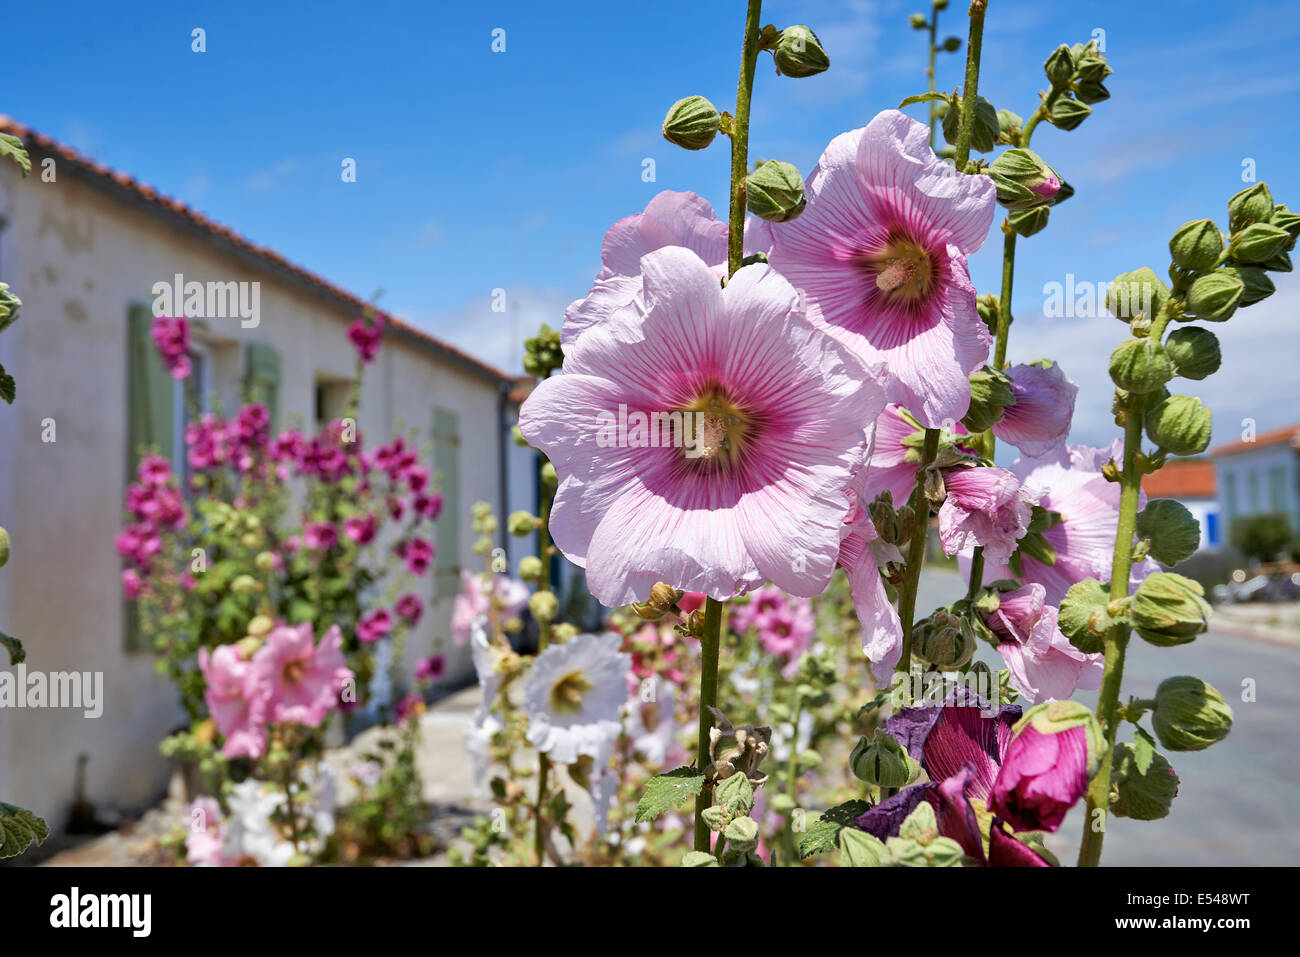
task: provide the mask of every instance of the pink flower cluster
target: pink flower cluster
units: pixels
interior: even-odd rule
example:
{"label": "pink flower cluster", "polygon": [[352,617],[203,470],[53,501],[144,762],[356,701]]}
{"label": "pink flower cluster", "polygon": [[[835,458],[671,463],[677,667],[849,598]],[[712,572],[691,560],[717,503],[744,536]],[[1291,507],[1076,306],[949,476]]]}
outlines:
{"label": "pink flower cluster", "polygon": [[172,475],[170,463],[159,455],[146,455],[137,468],[138,482],[127,486],[126,506],[133,519],[116,537],[115,544],[118,554],[130,563],[122,573],[122,584],[127,598],[134,599],[139,595],[151,570],[154,558],[163,548],[162,532],[182,529],[188,516],[182,494]]}
{"label": "pink flower cluster", "polygon": [[191,374],[192,366],[189,351],[190,340],[188,323],[184,318],[160,316],[155,318],[150,331],[151,337],[163,363],[174,379],[185,379]]}
{"label": "pink flower cluster", "polygon": [[754,627],[761,646],[771,655],[782,657],[792,667],[810,644],[816,628],[811,602],[805,598],[792,598],[773,586],[765,586],[752,593],[750,601],[746,604],[735,606],[731,614],[730,627],[741,634]]}
{"label": "pink flower cluster", "polygon": [[349,327],[347,335],[357,352],[358,357],[363,364],[370,364],[377,355],[382,340],[383,328],[383,316],[375,315],[369,321],[364,317],[357,317]]}
{"label": "pink flower cluster", "polygon": [[266,750],[269,724],[291,723],[317,728],[339,704],[339,696],[355,675],[346,667],[341,648],[342,636],[338,626],[331,626],[317,645],[310,622],[296,626],[280,625],[271,631],[263,644],[247,659],[236,645],[219,645],[210,653],[205,647],[199,651],[199,664],[206,683],[205,699],[216,727],[226,740],[222,750],[227,757],[259,758]]}

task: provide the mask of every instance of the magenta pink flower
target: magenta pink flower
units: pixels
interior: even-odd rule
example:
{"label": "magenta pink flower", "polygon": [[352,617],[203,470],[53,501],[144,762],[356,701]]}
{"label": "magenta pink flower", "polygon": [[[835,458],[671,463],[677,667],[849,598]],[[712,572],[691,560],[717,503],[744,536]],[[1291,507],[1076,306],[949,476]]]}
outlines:
{"label": "magenta pink flower", "polygon": [[[718,220],[710,204],[696,193],[664,191],[654,197],[643,212],[620,220],[607,232],[602,245],[602,268],[586,298],[573,302],[566,311],[561,341],[565,349],[584,331],[606,319],[618,309],[632,302],[641,289],[641,258],[648,253],[669,246],[685,247],[697,254],[720,278],[725,275],[727,259],[727,224]],[[769,252],[771,244],[770,226],[756,217],[747,217],[745,224],[744,250],[746,255]]]}
{"label": "magenta pink flower", "polygon": [[464,645],[469,639],[475,620],[486,619],[492,613],[494,604],[497,621],[501,623],[518,615],[529,598],[528,588],[522,582],[503,575],[494,575],[489,582],[486,575],[477,575],[462,568],[461,573],[462,590],[453,601],[451,624],[452,637],[456,646]]}
{"label": "magenta pink flower", "polygon": [[408,541],[399,543],[397,547],[399,556],[403,558],[410,573],[416,576],[422,575],[429,569],[435,556],[435,548],[428,540],[418,537],[414,537]]}
{"label": "magenta pink flower", "polygon": [[[768,580],[792,594],[810,596],[823,591],[834,568],[848,485],[865,454],[865,426],[883,409],[884,397],[876,372],[805,317],[799,293],[766,264],[744,267],[720,290],[717,276],[694,252],[669,246],[642,258],[642,289],[632,306],[591,327],[566,348],[564,374],[543,381],[524,403],[519,424],[525,437],[549,456],[561,480],[549,522],[554,541],[570,560],[587,570],[587,582],[596,599],[611,607],[646,598],[657,580],[722,599],[754,589]],[[657,423],[652,440],[649,428],[635,429],[634,422]],[[680,413],[675,433],[670,415]]]}
{"label": "magenta pink flower", "polygon": [[180,317],[157,316],[154,320],[150,332],[156,348],[164,365],[175,379],[185,379],[192,370],[189,354],[189,326],[185,319]]}
{"label": "magenta pink flower", "polygon": [[166,484],[172,476],[171,464],[168,459],[156,454],[150,454],[143,457],[137,469],[139,481],[149,486],[161,486]]}
{"label": "magenta pink flower", "polygon": [[205,681],[205,700],[217,729],[226,739],[221,753],[230,758],[244,756],[257,760],[264,752],[267,740],[266,725],[271,685],[263,671],[242,658],[234,645],[219,645],[210,654],[207,648],[199,649],[198,662]]}
{"label": "magenta pink flower", "polygon": [[435,521],[440,517],[443,507],[443,496],[437,492],[429,494],[419,494],[414,496],[412,500],[412,508],[418,514],[430,520]]}
{"label": "magenta pink flower", "polygon": [[808,296],[809,314],[830,324],[869,361],[885,360],[889,374],[889,398],[911,410],[925,426],[935,427],[960,419],[969,408],[969,375],[986,361],[991,339],[975,308],[975,291],[967,273],[966,258],[984,244],[995,210],[995,189],[989,177],[965,175],[937,158],[928,145],[927,127],[894,110],[877,115],[865,128],[840,135],[829,144],[806,184],[807,207],[796,220],[773,226],[772,264]]}
{"label": "magenta pink flower", "polygon": [[235,862],[227,860],[224,849],[225,837],[224,819],[217,799],[206,794],[196,798],[189,806],[185,824],[185,838],[186,862],[193,866],[227,866]]}
{"label": "magenta pink flower", "polygon": [[1085,654],[1074,647],[1058,628],[1058,608],[1045,603],[1044,585],[1032,583],[999,595],[999,609],[981,617],[999,639],[998,650],[1008,667],[1013,685],[1030,705],[1051,699],[1067,699],[1078,690],[1099,689],[1104,663],[1103,654]]}
{"label": "magenta pink flower", "polygon": [[139,573],[133,568],[127,568],[122,571],[121,578],[124,596],[129,600],[135,600],[144,588],[144,581]]}
{"label": "magenta pink flower", "polygon": [[1001,766],[989,796],[989,808],[1019,831],[1036,830],[1057,831],[1069,809],[1083,796],[1097,760],[1089,755],[1088,729],[1082,724],[1053,731],[1038,726],[1032,711],[1022,720],[1020,729],[1006,746]]}
{"label": "magenta pink flower", "polygon": [[756,625],[763,619],[775,613],[784,611],[788,605],[787,597],[778,587],[767,585],[756,590],[750,595],[748,603],[731,605],[729,627],[738,634],[743,634]]}
{"label": "magenta pink flower", "polygon": [[1006,371],[1012,380],[1015,404],[1004,408],[1003,417],[992,429],[995,436],[1015,446],[1026,456],[1042,456],[1063,444],[1068,436],[1079,386],[1066,377],[1058,365],[1046,359],[1040,363],[1020,364]]}
{"label": "magenta pink flower", "polygon": [[341,649],[342,637],[338,625],[330,626],[318,645],[314,643],[312,623],[305,622],[296,626],[281,625],[270,632],[265,643],[252,657],[253,672],[270,688],[265,707],[270,721],[301,724],[317,728],[338,703],[339,694],[354,676],[345,663]]}
{"label": "magenta pink flower", "polygon": [[758,641],[769,654],[786,656],[791,664],[795,664],[800,655],[810,646],[815,629],[815,623],[811,602],[805,598],[794,598],[783,607],[759,619],[757,623]]}
{"label": "magenta pink flower", "polygon": [[344,534],[350,540],[362,546],[370,544],[375,538],[377,529],[375,515],[368,515],[350,517],[344,521]]}
{"label": "magenta pink flower", "polygon": [[445,670],[445,658],[441,655],[433,655],[417,661],[414,673],[417,682],[435,682],[441,678]]}
{"label": "magenta pink flower", "polygon": [[361,618],[357,626],[357,639],[363,643],[371,643],[379,640],[391,632],[392,620],[390,613],[384,609],[378,609]]}
{"label": "magenta pink flower", "polygon": [[999,467],[961,467],[948,470],[943,474],[947,494],[939,513],[940,538],[945,554],[950,556],[973,550],[976,545],[984,546],[986,560],[1001,564],[1009,560],[1019,539],[1026,533],[1031,516],[1031,505],[1036,503],[1042,494],[1022,487],[1013,474]]}
{"label": "magenta pink flower", "polygon": [[916,474],[920,464],[920,446],[905,444],[906,440],[924,433],[921,427],[901,406],[891,402],[875,421],[870,431],[869,456],[864,497],[867,502],[873,501],[884,491],[890,491],[895,507],[900,507],[907,502],[915,486]]}
{"label": "magenta pink flower", "polygon": [[382,317],[376,316],[369,322],[363,317],[357,317],[349,327],[347,335],[357,352],[359,358],[364,365],[372,362],[376,356],[382,341]]}
{"label": "magenta pink flower", "polygon": [[406,593],[397,600],[395,607],[397,614],[405,621],[408,626],[413,627],[419,622],[423,612],[423,603],[417,595],[410,593]]}
{"label": "magenta pink flower", "polygon": [[337,530],[333,524],[328,522],[314,522],[306,525],[303,532],[302,541],[305,548],[310,549],[327,549],[333,546],[337,541]]}

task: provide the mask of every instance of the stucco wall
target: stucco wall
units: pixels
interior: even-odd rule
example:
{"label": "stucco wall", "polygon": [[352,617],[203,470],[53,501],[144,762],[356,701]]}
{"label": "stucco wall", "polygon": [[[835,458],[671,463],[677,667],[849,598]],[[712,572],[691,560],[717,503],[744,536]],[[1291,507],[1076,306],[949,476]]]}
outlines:
{"label": "stucco wall", "polygon": [[[1265,513],[1284,511],[1290,516],[1293,529],[1300,530],[1300,476],[1297,471],[1297,453],[1287,444],[1281,443],[1216,457],[1214,461],[1216,474],[1216,486],[1226,538],[1234,518]],[[1282,477],[1282,507],[1278,508],[1273,499],[1270,471],[1280,468]],[[1229,500],[1230,490],[1235,485],[1236,493],[1235,509]],[[1255,492],[1252,497],[1252,479]]]}

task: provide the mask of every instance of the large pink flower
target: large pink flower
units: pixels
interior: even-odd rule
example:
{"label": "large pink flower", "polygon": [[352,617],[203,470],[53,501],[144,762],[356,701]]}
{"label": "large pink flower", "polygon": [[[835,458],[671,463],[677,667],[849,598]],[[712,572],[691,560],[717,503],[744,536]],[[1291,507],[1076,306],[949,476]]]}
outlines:
{"label": "large pink flower", "polygon": [[229,758],[244,756],[255,759],[263,755],[266,745],[267,702],[270,688],[264,674],[250,662],[242,659],[235,645],[219,645],[210,654],[207,648],[200,648],[198,655],[199,666],[205,681],[205,699],[217,729],[227,740],[221,751]]}
{"label": "large pink flower", "polygon": [[1030,705],[1044,700],[1069,698],[1077,689],[1094,690],[1099,687],[1104,665],[1104,655],[1086,654],[1073,647],[1058,627],[1058,608],[1046,604],[1044,585],[1033,583],[999,594],[999,609],[983,615],[984,621],[999,639],[998,650],[1011,672],[1012,683]]}
{"label": "large pink flower", "polygon": [[[641,258],[648,253],[669,246],[679,246],[692,250],[721,277],[726,274],[728,225],[718,220],[711,205],[693,192],[662,191],[649,202],[644,212],[621,219],[607,232],[602,245],[602,266],[587,297],[572,303],[566,310],[561,342],[565,348],[586,329],[608,318],[618,309],[631,303],[641,289]],[[771,246],[770,226],[762,220],[750,216],[745,223],[744,250],[746,254],[767,253]]]}
{"label": "large pink flower", "polygon": [[995,210],[995,189],[989,177],[960,173],[937,158],[928,145],[929,129],[897,111],[884,111],[862,129],[839,135],[829,144],[806,184],[807,207],[795,221],[774,225],[771,263],[808,296],[810,316],[825,320],[869,360],[885,359],[890,376],[889,399],[903,404],[930,428],[961,419],[969,407],[969,375],[986,361],[991,339],[975,308],[975,291],[968,274],[965,258],[983,245]]}
{"label": "large pink flower", "polygon": [[767,264],[745,266],[724,287],[706,263],[688,249],[669,247],[647,254],[641,261],[643,289],[634,302],[567,345],[563,375],[544,380],[525,402],[519,420],[524,436],[551,457],[561,481],[550,519],[555,544],[576,564],[586,569],[591,592],[609,606],[645,599],[657,580],[724,600],[770,581],[792,594],[810,596],[823,591],[834,568],[849,482],[865,457],[865,427],[884,407],[884,393],[875,370],[805,317],[801,295]]}
{"label": "large pink flower", "polygon": [[986,560],[1001,564],[1009,560],[1019,539],[1026,533],[1031,516],[1031,505],[1038,502],[1040,493],[1021,486],[1013,474],[999,467],[964,467],[947,470],[944,475],[947,496],[939,512],[940,539],[945,553],[950,556],[973,549],[976,545],[984,547]]}
{"label": "large pink flower", "polygon": [[856,612],[862,628],[863,651],[871,663],[872,674],[878,688],[887,688],[901,656],[902,642],[901,622],[896,609],[890,600],[880,573],[881,568],[891,562],[902,562],[902,556],[896,547],[880,539],[864,504],[860,502],[845,518],[838,561],[846,571]]}
{"label": "large pink flower", "polygon": [[1006,371],[1011,378],[1015,404],[1004,407],[1003,418],[991,428],[995,436],[1015,446],[1027,456],[1042,456],[1064,443],[1069,432],[1079,386],[1066,377],[1059,365],[1049,360],[1034,363],[1018,365]]}
{"label": "large pink flower", "polygon": [[296,626],[283,625],[272,630],[265,643],[252,657],[253,670],[269,685],[268,716],[272,722],[297,723],[317,728],[337,704],[340,693],[354,673],[346,667],[341,649],[341,633],[337,625],[330,626],[318,645],[314,642],[312,623],[305,622]]}
{"label": "large pink flower", "polygon": [[876,420],[871,430],[865,497],[869,503],[884,491],[890,491],[895,507],[900,507],[908,501],[914,487],[921,456],[920,448],[905,444],[906,439],[923,434],[918,425],[900,405],[890,403]]}

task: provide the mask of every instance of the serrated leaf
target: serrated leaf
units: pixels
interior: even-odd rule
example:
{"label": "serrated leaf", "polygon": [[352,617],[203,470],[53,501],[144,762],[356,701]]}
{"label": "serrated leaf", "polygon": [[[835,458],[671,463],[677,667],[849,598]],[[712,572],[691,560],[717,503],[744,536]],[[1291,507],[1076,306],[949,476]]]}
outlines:
{"label": "serrated leaf", "polygon": [[861,707],[856,714],[855,718],[861,718],[866,714],[880,707],[885,703],[891,699],[891,691],[880,691],[872,699]]}
{"label": "serrated leaf", "polygon": [[1135,726],[1133,747],[1134,751],[1134,762],[1140,774],[1146,775],[1157,753],[1156,743],[1147,731],[1139,726]]}
{"label": "serrated leaf", "polygon": [[835,850],[838,845],[838,837],[841,830],[870,809],[872,805],[866,801],[855,799],[823,811],[816,818],[809,822],[806,829],[799,837],[799,850],[801,859],[817,854]]}
{"label": "serrated leaf", "polygon": [[26,660],[26,653],[21,642],[17,639],[4,633],[0,632],[0,644],[7,652],[9,659],[10,665],[16,665]]}
{"label": "serrated leaf", "polygon": [[949,99],[949,95],[936,91],[932,91],[910,96],[901,101],[898,108],[899,109],[922,102],[945,101]]}
{"label": "serrated leaf", "polygon": [[0,157],[8,156],[18,165],[24,178],[31,172],[31,166],[29,156],[20,139],[12,134],[0,133]]}
{"label": "serrated leaf", "polygon": [[0,859],[13,857],[25,851],[34,842],[39,846],[48,836],[48,828],[45,822],[28,810],[0,802]]}
{"label": "serrated leaf", "polygon": [[646,789],[637,806],[635,817],[637,823],[645,822],[679,806],[700,793],[705,780],[704,775],[689,767],[681,767],[669,772],[655,776],[648,783]]}

